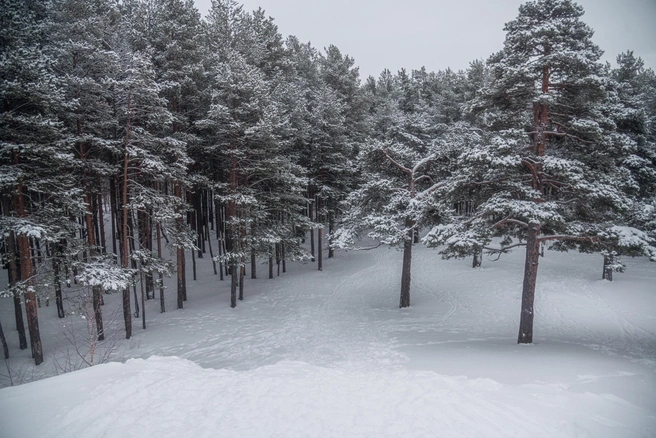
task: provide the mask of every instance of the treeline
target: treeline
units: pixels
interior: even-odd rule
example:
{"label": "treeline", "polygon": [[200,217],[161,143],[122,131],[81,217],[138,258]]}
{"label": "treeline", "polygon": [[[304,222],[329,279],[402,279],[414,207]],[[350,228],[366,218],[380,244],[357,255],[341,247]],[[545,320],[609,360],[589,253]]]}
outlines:
{"label": "treeline", "polygon": [[28,347],[23,318],[24,309],[35,364],[43,361],[37,314],[37,301],[54,295],[58,316],[65,317],[61,287],[71,280],[88,289],[97,339],[103,340],[102,300],[104,292],[121,292],[126,338],[131,338],[133,311],[145,324],[144,301],[158,298],[164,313],[163,275],[177,276],[177,309],[187,300],[186,264],[190,263],[196,279],[196,258],[211,257],[216,275],[231,282],[231,307],[243,298],[247,267],[255,279],[259,262],[268,263],[268,278],[285,271],[286,261],[308,258],[322,270],[324,253],[331,258],[335,248],[354,246],[361,235],[404,248],[400,307],[410,305],[411,250],[422,229],[431,230],[422,239],[448,257],[473,256],[476,267],[484,251],[499,254],[526,245],[527,263],[519,342],[531,342],[533,297],[539,255],[544,247],[607,252],[608,272],[622,268],[613,255],[645,253],[656,233],[656,77],[631,51],[619,56],[616,69],[598,62],[602,52],[589,40],[593,32],[579,20],[583,10],[568,0],[541,0],[523,5],[517,18],[506,25],[507,37],[503,50],[461,72],[387,71],[361,84],[355,61],[332,46],[320,51],[292,36],[284,39],[262,9],[248,14],[234,0],[216,0],[203,20],[190,0],[58,0],[42,1],[2,0],[0,38],[2,95],[0,145],[3,255],[10,282],[1,295],[13,299],[21,349]]}

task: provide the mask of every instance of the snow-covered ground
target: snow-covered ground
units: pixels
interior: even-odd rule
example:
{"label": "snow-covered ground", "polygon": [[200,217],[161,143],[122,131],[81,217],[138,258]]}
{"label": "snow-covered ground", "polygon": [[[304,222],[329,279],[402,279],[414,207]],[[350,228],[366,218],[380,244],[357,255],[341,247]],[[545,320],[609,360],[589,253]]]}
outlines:
{"label": "snow-covered ground", "polygon": [[[436,251],[417,246],[414,251],[411,308],[398,309],[401,253],[392,249],[341,252],[325,262],[322,273],[311,263],[288,263],[288,272],[270,281],[264,265],[259,268],[261,279],[247,280],[245,298],[236,309],[229,309],[229,284],[212,276],[209,258],[199,259],[199,281],[193,282],[189,262],[189,298],[183,310],[175,310],[174,286],[167,289],[167,312],[160,315],[158,301],[147,302],[147,331],[135,320],[133,338],[124,342],[118,295],[107,296],[104,311],[110,339],[97,347],[94,363],[111,353],[112,363],[0,390],[0,437],[154,436],[189,437],[331,436],[548,437],[656,437],[656,266],[645,258],[627,259],[627,273],[616,275],[613,283],[601,281],[601,256],[550,252],[541,261],[537,288],[534,345],[516,345],[523,263],[521,251],[472,270],[470,260],[441,260]],[[0,319],[10,342],[12,359],[0,373],[0,385],[25,382],[81,367],[75,348],[89,359],[83,334],[84,322],[77,314],[58,321],[54,306],[39,308],[46,362],[36,368],[29,365],[29,352],[18,350],[11,301],[0,301]]]}

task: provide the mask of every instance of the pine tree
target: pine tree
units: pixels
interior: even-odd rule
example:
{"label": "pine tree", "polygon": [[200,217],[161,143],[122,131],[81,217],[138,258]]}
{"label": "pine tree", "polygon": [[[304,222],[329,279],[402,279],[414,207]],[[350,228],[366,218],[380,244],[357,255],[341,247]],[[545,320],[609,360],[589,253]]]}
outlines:
{"label": "pine tree", "polygon": [[482,147],[466,151],[460,158],[462,169],[454,186],[461,191],[476,186],[481,202],[473,216],[459,221],[452,238],[456,241],[473,237],[482,243],[495,236],[503,237],[502,246],[492,250],[499,253],[518,246],[527,246],[518,343],[531,343],[533,335],[534,300],[540,249],[545,243],[562,250],[577,247],[589,250],[599,234],[630,208],[632,200],[625,193],[634,180],[616,164],[624,156],[625,144],[614,132],[613,123],[603,113],[604,90],[601,65],[597,62],[602,52],[591,40],[593,31],[580,20],[584,9],[569,0],[539,0],[521,5],[518,17],[505,25],[506,37],[503,50],[492,56],[488,62],[491,73],[490,84],[482,92],[474,106],[487,122],[490,130]]}

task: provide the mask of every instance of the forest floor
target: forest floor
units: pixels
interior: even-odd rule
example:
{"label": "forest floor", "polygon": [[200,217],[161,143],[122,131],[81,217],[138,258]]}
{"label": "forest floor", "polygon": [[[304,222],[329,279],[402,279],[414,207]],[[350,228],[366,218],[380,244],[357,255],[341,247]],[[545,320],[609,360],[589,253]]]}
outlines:
{"label": "forest floor", "polygon": [[321,273],[312,262],[287,263],[288,272],[269,281],[267,265],[258,265],[260,279],[245,281],[245,299],[234,309],[229,308],[229,282],[214,277],[209,256],[198,260],[198,282],[192,279],[190,259],[187,264],[188,296],[184,309],[176,311],[174,279],[168,281],[166,313],[160,313],[158,299],[146,302],[147,330],[135,319],[132,338],[125,341],[119,295],[106,295],[103,309],[108,340],[94,346],[94,367],[86,367],[82,358],[90,362],[89,345],[74,288],[66,289],[68,317],[58,320],[54,304],[38,309],[46,362],[32,367],[28,350],[19,351],[11,300],[0,300],[0,320],[10,343],[11,359],[0,366],[0,386],[21,385],[0,389],[0,434],[4,437],[145,437],[393,436],[486,437],[656,437],[656,266],[645,258],[625,259],[628,269],[610,282],[599,280],[602,261],[599,255],[548,252],[540,259],[533,345],[517,345],[523,262],[522,250],[494,262],[485,258],[481,269],[471,269],[471,260],[442,260],[436,251],[416,245],[413,256],[411,308],[398,309],[402,252],[382,247],[368,251],[337,252],[335,258],[325,260]]}

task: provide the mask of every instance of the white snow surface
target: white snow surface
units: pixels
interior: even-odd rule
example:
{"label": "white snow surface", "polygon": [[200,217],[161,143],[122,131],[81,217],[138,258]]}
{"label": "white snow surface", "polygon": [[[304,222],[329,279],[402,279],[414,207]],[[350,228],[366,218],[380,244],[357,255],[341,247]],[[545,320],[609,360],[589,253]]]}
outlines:
{"label": "white snow surface", "polygon": [[[193,281],[188,262],[189,299],[182,310],[175,310],[175,287],[171,280],[166,293],[167,312],[160,315],[158,300],[146,302],[148,329],[135,320],[132,340],[123,340],[119,295],[106,295],[104,309],[108,340],[97,346],[96,361],[106,353],[115,361],[47,378],[78,367],[73,344],[84,354],[84,321],[77,313],[59,321],[54,306],[39,309],[46,361],[37,368],[30,365],[29,351],[18,350],[11,300],[0,300],[0,315],[12,355],[5,371],[0,363],[0,385],[13,384],[43,379],[0,390],[0,435],[4,437],[387,437],[656,437],[656,266],[644,258],[626,259],[627,273],[616,275],[613,283],[600,280],[603,259],[598,255],[548,252],[540,261],[536,296],[534,345],[516,345],[523,265],[522,250],[495,261],[484,260],[483,269],[471,269],[471,260],[441,260],[436,251],[416,245],[413,256],[412,307],[398,310],[402,252],[382,247],[369,251],[339,252],[318,272],[314,263],[288,263],[288,272],[269,281],[265,264],[258,266],[261,279],[246,281],[245,296],[236,309],[229,309],[229,284],[212,275],[210,257],[198,259],[199,281]],[[76,329],[77,342],[69,341]]]}

